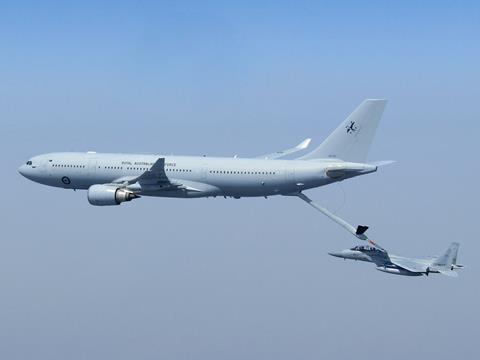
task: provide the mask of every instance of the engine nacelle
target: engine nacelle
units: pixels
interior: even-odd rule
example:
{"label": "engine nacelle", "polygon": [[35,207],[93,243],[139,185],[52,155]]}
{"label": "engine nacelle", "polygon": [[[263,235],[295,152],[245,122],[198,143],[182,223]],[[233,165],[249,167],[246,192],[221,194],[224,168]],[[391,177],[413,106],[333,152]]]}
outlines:
{"label": "engine nacelle", "polygon": [[420,276],[423,274],[421,273],[417,273],[402,269],[394,267],[387,267],[380,266],[376,267],[377,270],[391,274],[407,276]]}
{"label": "engine nacelle", "polygon": [[88,190],[88,200],[91,205],[100,206],[104,206],[119,205],[123,202],[132,200],[140,197],[140,196],[130,191],[112,186],[106,185],[92,185]]}

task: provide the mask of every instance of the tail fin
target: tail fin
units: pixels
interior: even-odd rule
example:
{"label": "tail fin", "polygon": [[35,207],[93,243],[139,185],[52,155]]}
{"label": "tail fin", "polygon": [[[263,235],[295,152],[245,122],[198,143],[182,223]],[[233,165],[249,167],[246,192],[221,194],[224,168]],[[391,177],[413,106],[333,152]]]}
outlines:
{"label": "tail fin", "polygon": [[450,246],[445,253],[441,256],[434,260],[433,265],[436,267],[441,267],[450,268],[457,263],[457,256],[459,247],[459,243],[454,242]]}
{"label": "tail fin", "polygon": [[311,152],[299,158],[303,160],[330,158],[337,158],[345,161],[356,162],[366,162],[367,155],[386,104],[387,100],[377,99],[367,99],[362,102],[354,111],[321,145]]}

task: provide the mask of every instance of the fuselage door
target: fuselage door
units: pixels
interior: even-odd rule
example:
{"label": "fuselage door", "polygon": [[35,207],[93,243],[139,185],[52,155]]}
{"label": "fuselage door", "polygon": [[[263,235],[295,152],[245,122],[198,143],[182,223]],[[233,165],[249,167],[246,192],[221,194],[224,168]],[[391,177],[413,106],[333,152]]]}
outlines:
{"label": "fuselage door", "polygon": [[200,170],[201,174],[201,179],[203,180],[207,180],[207,168],[205,164],[203,164]]}
{"label": "fuselage door", "polygon": [[203,161],[201,166],[200,171],[201,180],[207,180],[207,175],[208,169],[207,163],[204,161]]}
{"label": "fuselage door", "polygon": [[93,177],[95,175],[97,168],[97,159],[95,158],[90,158],[88,161],[87,170],[87,174],[89,177]]}
{"label": "fuselage door", "polygon": [[295,181],[295,168],[293,167],[287,167],[285,170],[285,178],[288,183],[294,183]]}

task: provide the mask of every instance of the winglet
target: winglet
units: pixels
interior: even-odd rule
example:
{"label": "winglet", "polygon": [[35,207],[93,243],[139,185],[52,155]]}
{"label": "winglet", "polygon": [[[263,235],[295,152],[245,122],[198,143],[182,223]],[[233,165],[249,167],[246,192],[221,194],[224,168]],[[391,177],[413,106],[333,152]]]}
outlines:
{"label": "winglet", "polygon": [[309,145],[312,139],[310,138],[308,138],[304,140],[296,146],[295,145],[295,149],[301,150],[306,149]]}
{"label": "winglet", "polygon": [[300,151],[306,149],[309,145],[312,139],[308,138],[307,138],[297,145],[295,147],[284,150],[278,151],[276,152],[255,157],[257,158],[266,159],[270,159],[270,160],[282,158],[286,156]]}

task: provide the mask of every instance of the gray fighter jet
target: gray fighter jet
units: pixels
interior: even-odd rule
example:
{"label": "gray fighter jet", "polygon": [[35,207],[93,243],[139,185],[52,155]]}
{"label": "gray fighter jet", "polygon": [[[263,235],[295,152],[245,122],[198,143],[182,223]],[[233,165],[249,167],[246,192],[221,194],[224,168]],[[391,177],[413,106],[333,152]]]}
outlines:
{"label": "gray fighter jet", "polygon": [[445,253],[441,256],[435,257],[428,259],[418,259],[402,257],[390,254],[385,250],[379,247],[371,246],[356,246],[351,249],[338,252],[330,252],[329,255],[340,258],[370,262],[375,264],[377,270],[391,274],[410,276],[417,276],[428,275],[431,273],[438,273],[449,276],[456,277],[458,272],[454,271],[464,267],[461,265],[457,265],[457,255],[459,247],[459,243],[452,243]]}

